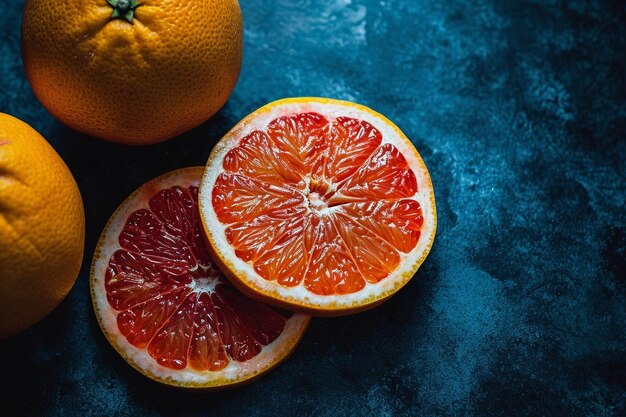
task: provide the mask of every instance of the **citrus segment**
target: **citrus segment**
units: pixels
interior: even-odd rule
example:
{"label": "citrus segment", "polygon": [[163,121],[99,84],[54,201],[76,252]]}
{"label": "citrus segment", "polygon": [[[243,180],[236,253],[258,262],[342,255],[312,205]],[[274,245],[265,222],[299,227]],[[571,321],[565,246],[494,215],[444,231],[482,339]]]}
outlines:
{"label": "citrus segment", "polygon": [[378,148],[360,168],[340,186],[337,194],[330,199],[329,204],[338,203],[342,197],[351,197],[343,201],[372,201],[412,197],[417,191],[417,184],[415,176],[402,154],[394,145],[387,143]]}
{"label": "citrus segment", "polygon": [[145,348],[149,344],[156,334],[166,323],[170,317],[174,314],[185,299],[189,295],[190,291],[185,288],[179,288],[175,290],[161,293],[143,303],[120,312],[117,316],[117,324],[120,332],[130,343],[139,348]]}
{"label": "citrus segment", "polygon": [[379,146],[382,140],[380,132],[367,122],[351,118],[343,117],[338,117],[333,124],[328,139],[329,148],[325,166],[325,172],[328,176],[329,181],[339,183],[354,173]]}
{"label": "citrus segment", "polygon": [[273,120],[267,127],[267,133],[271,140],[271,145],[279,149],[291,166],[297,167],[297,172],[303,176],[310,173],[319,171],[321,167],[318,162],[321,155],[327,146],[326,138],[329,125],[329,121],[323,116],[319,114],[310,112],[284,116]]}
{"label": "citrus segment", "polygon": [[209,298],[208,293],[201,293],[198,298],[194,315],[194,329],[191,342],[191,348],[189,354],[189,363],[192,368],[199,369],[205,369],[209,371],[217,371],[226,367],[229,361],[218,333],[218,323],[214,307]]}
{"label": "citrus segment", "polygon": [[350,251],[352,257],[358,266],[360,273],[367,282],[375,283],[385,278],[397,267],[401,260],[398,252],[389,244],[378,235],[354,221],[348,216],[343,213],[336,213],[333,222],[344,244]]}
{"label": "citrus segment", "polygon": [[245,119],[222,139],[210,156],[200,190],[200,211],[214,257],[235,285],[247,293],[272,303],[318,314],[334,315],[357,311],[379,303],[394,293],[410,279],[430,250],[436,229],[436,217],[432,184],[423,161],[409,140],[389,120],[365,107],[335,100],[303,98],[283,100],[260,109]]}
{"label": "citrus segment", "polygon": [[227,171],[236,172],[240,172],[246,175],[254,175],[257,180],[273,183],[277,182],[296,183],[302,179],[302,173],[305,168],[287,153],[276,147],[274,147],[268,135],[263,132],[255,131],[242,139],[240,146],[228,153],[224,159],[224,166]]}
{"label": "citrus segment", "polygon": [[94,260],[91,281],[95,309],[104,332],[111,342],[132,365],[153,379],[176,385],[199,387],[223,386],[241,382],[265,371],[283,359],[295,346],[308,322],[308,318],[266,306],[239,294],[212,264],[202,234],[197,204],[199,179],[203,168],[195,168],[177,171],[156,179],[145,185],[130,197],[113,216],[102,235]]}
{"label": "citrus segment", "polygon": [[352,221],[364,227],[375,234],[400,251],[406,253],[416,246],[420,237],[420,232],[423,222],[420,205],[417,201],[408,199],[403,200],[366,202],[345,204],[342,208],[342,216],[344,221]]}
{"label": "citrus segment", "polygon": [[187,242],[168,233],[159,219],[152,212],[145,209],[141,209],[131,214],[119,238],[120,247],[132,253],[140,254],[150,263],[156,263],[165,271],[174,274],[181,274],[196,266],[197,262]]}
{"label": "citrus segment", "polygon": [[[309,214],[295,215],[287,222],[283,223],[286,230],[284,234],[278,233],[274,234],[267,248],[258,259],[254,261],[255,271],[268,280],[276,280],[279,284],[290,287],[298,285],[302,280],[309,264],[309,254],[314,239],[313,228],[316,219]],[[266,233],[275,231],[269,229],[265,229]]]}
{"label": "citrus segment", "polygon": [[322,215],[319,219],[319,224],[315,230],[316,240],[311,252],[311,266],[305,279],[304,287],[315,294],[324,295],[353,293],[363,288],[365,284],[364,280],[360,275],[355,261],[351,256],[348,248],[335,228],[331,215]]}
{"label": "citrus segment", "polygon": [[238,221],[249,221],[274,209],[294,207],[303,203],[304,199],[296,190],[286,186],[262,182],[239,174],[224,173],[218,178],[213,195],[213,199],[222,219],[227,223],[232,223]]}
{"label": "citrus segment", "polygon": [[186,367],[188,355],[189,346],[192,334],[193,324],[193,315],[196,307],[197,295],[195,294],[186,297],[176,308],[174,312],[162,326],[158,332],[149,343],[148,350],[149,354],[162,366],[173,369],[182,369]]}
{"label": "citrus segment", "polygon": [[174,275],[166,274],[158,264],[147,262],[145,258],[138,254],[118,249],[111,258],[105,277],[105,287],[109,303],[115,310],[122,311],[155,297],[160,294],[180,287],[185,284],[178,283]]}

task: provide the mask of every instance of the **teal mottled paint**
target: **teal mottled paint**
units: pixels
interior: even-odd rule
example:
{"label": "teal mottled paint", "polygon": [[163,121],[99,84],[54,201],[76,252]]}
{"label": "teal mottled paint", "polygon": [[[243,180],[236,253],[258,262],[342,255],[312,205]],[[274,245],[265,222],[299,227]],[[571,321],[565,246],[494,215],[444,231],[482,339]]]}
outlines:
{"label": "teal mottled paint", "polygon": [[[40,131],[62,155],[76,177],[84,197],[88,224],[85,263],[75,288],[57,310],[37,326],[12,339],[0,342],[0,415],[111,415],[392,416],[626,416],[626,221],[624,216],[626,163],[626,5],[613,1],[519,1],[323,0],[241,1],[245,22],[245,54],[241,78],[230,100],[212,120],[172,141],[147,148],[129,148],[92,139],[62,127],[37,103],[24,77],[19,47],[22,2],[0,1],[0,110],[22,118]],[[203,164],[216,141],[246,114],[274,99],[302,95],[335,97],[365,104],[393,119],[420,150],[432,175],[437,197],[440,229],[432,253],[408,286],[376,310],[345,318],[315,320],[292,359],[253,385],[218,394],[193,394],[160,387],[133,371],[106,342],[93,315],[88,288],[89,262],[99,234],[110,214],[131,191],[152,177],[178,167]]]}

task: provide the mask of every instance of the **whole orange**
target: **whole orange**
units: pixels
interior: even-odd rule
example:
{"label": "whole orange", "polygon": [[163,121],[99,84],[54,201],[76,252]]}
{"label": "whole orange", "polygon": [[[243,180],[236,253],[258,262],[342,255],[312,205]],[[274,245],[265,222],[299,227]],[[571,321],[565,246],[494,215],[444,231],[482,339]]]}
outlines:
{"label": "whole orange", "polygon": [[151,144],[171,138],[198,125],[216,113],[227,100],[237,81],[242,59],[243,24],[238,0],[86,0],[78,1],[56,0],[28,0],[24,12],[22,31],[23,59],[27,77],[37,98],[61,122],[72,128],[103,139],[126,144]]}
{"label": "whole orange", "polygon": [[76,280],[82,261],[84,245],[84,212],[80,192],[71,173],[61,158],[42,136],[25,123],[11,116],[0,113],[0,338],[7,337],[28,327],[40,320],[56,307],[67,294]]}

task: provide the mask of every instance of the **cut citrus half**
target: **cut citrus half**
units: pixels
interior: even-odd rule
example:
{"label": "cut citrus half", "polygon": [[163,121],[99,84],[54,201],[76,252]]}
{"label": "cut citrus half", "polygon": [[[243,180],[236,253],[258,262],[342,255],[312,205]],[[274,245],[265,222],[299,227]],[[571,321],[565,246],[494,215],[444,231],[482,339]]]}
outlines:
{"label": "cut citrus half", "polygon": [[436,229],[436,214],[433,188],[426,166],[416,149],[401,131],[388,119],[366,107],[343,101],[313,98],[296,98],[278,101],[261,108],[244,119],[217,144],[210,155],[200,189],[200,211],[214,259],[232,282],[243,292],[272,304],[317,315],[333,316],[351,313],[373,307],[391,296],[409,281],[426,257],[432,245]]}
{"label": "cut citrus half", "polygon": [[200,225],[197,202],[199,182],[203,172],[203,167],[194,167],[171,172],[146,183],[124,201],[110,219],[101,236],[93,260],[90,280],[93,305],[100,325],[107,339],[129,364],[150,378],[166,384],[191,388],[216,388],[239,384],[261,375],[286,358],[302,336],[310,320],[308,316],[286,312],[250,299],[239,292],[223,277],[210,260]]}

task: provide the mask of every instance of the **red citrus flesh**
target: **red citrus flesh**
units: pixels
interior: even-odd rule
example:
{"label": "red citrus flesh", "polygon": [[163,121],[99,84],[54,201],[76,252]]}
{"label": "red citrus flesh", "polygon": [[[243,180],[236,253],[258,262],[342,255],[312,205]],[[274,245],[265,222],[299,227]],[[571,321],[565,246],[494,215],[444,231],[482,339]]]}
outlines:
{"label": "red citrus flesh", "polygon": [[350,294],[360,291],[368,284],[375,284],[387,278],[401,263],[403,254],[411,252],[419,241],[423,218],[419,202],[411,198],[419,191],[416,176],[402,153],[391,143],[385,143],[381,132],[365,120],[340,116],[332,120],[317,112],[303,112],[275,118],[264,129],[253,131],[241,139],[238,144],[226,153],[222,163],[223,172],[216,179],[211,199],[217,218],[224,225],[226,238],[238,258],[253,265],[254,271],[264,279],[288,287],[302,285],[310,292],[319,295]]}
{"label": "red citrus flesh", "polygon": [[291,314],[245,298],[227,282],[211,262],[202,235],[197,206],[198,188],[176,186],[157,191],[149,200],[148,207],[131,212],[119,236],[119,247],[109,259],[105,277],[106,296],[111,308],[117,313],[117,324],[119,331],[133,346],[145,350],[159,365],[172,369],[192,369],[198,371],[217,371],[226,367],[230,361],[244,362],[258,355],[264,346],[269,345],[281,335]]}

